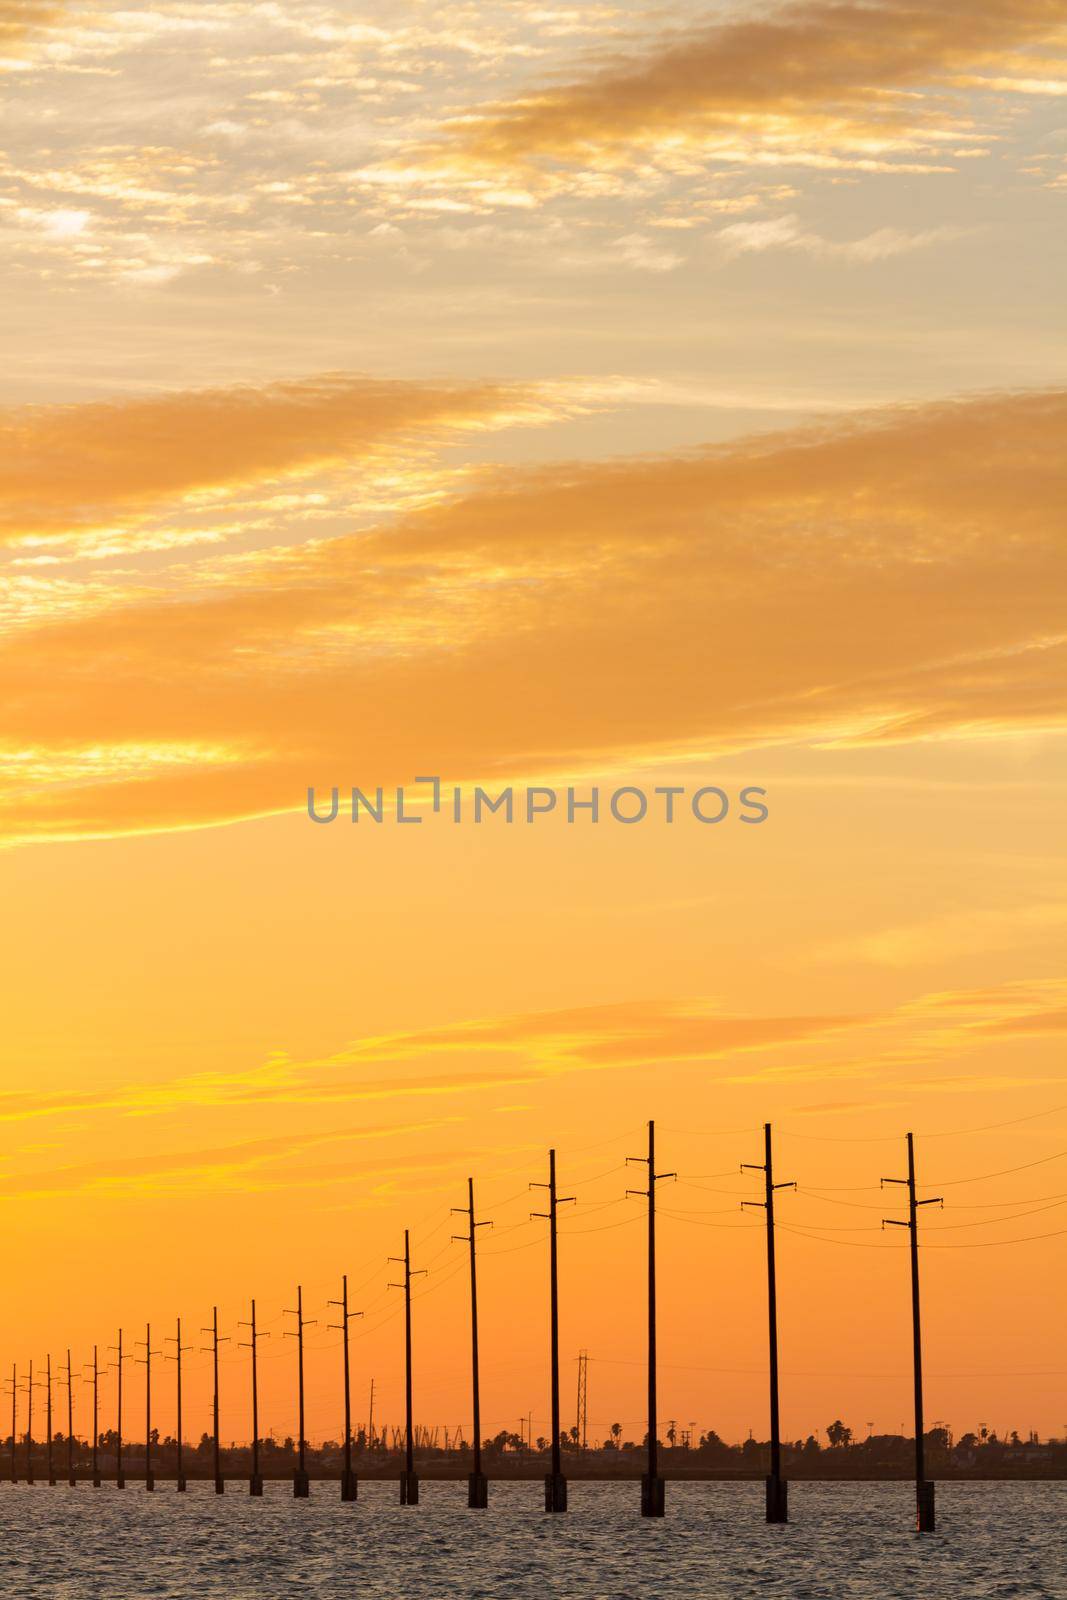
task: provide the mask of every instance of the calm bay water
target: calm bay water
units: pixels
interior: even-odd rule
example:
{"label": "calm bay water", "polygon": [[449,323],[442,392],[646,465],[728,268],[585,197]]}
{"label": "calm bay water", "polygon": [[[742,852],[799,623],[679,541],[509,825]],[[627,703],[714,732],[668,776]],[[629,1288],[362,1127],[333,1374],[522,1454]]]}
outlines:
{"label": "calm bay water", "polygon": [[468,1512],[464,1484],[424,1483],[418,1508],[400,1508],[393,1483],[361,1485],[358,1505],[341,1505],[336,1484],[313,1484],[311,1500],[296,1503],[286,1485],[268,1485],[263,1501],[254,1501],[235,1483],[221,1499],[199,1484],[182,1497],[164,1483],[150,1496],[132,1482],[126,1490],[0,1485],[0,1594],[63,1600],[337,1600],[344,1595],[390,1600],[683,1600],[767,1600],[892,1600],[1005,1600],[1009,1597],[1067,1599],[1067,1484],[938,1485],[939,1533],[919,1539],[910,1529],[914,1500],[901,1484],[791,1485],[791,1525],[772,1529],[762,1522],[762,1484],[669,1484],[667,1519],[648,1522],[637,1516],[637,1486],[571,1483],[571,1512],[550,1518],[539,1508],[540,1484],[492,1485],[489,1511]]}

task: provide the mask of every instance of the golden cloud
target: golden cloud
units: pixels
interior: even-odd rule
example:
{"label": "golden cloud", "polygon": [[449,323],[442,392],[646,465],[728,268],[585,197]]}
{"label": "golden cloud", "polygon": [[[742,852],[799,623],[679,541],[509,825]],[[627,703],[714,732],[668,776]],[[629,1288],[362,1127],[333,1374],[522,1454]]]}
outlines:
{"label": "golden cloud", "polygon": [[[0,816],[8,836],[28,838],[191,826],[302,807],[307,786],[400,784],[427,770],[474,782],[688,752],[747,748],[784,738],[856,743],[1063,726],[1064,627],[1067,393],[1054,391],[903,409],[685,456],[514,470],[480,493],[424,510],[381,529],[251,558],[205,593],[131,602],[12,637],[0,653],[5,720]],[[116,465],[114,497],[129,491]]]}
{"label": "golden cloud", "polygon": [[1003,68],[1005,53],[1020,45],[1057,36],[1067,18],[1064,0],[941,0],[922,6],[899,0],[869,5],[808,1],[753,20],[717,22],[704,28],[651,42],[643,58],[609,61],[588,76],[552,87],[511,104],[499,103],[468,115],[450,130],[454,153],[491,167],[517,168],[543,157],[578,163],[611,148],[685,145],[712,136],[737,144],[757,135],[788,149],[794,142],[862,146],[874,158],[879,141],[907,149],[912,128],[952,113],[943,105],[922,107],[897,92],[948,86],[961,71],[989,61]]}
{"label": "golden cloud", "polygon": [[287,382],[172,394],[117,402],[13,408],[0,413],[0,542],[44,535],[76,536],[78,532],[116,524],[148,508],[212,490],[277,482],[350,463],[390,444],[407,444],[490,423],[495,417],[543,414],[548,408],[535,391],[502,385],[389,381],[344,374],[329,374]]}

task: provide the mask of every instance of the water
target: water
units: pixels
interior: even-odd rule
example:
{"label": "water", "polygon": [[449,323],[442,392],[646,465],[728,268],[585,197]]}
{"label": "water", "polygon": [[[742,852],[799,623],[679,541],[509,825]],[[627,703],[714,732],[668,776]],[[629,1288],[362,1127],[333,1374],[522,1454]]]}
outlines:
{"label": "water", "polygon": [[357,1506],[340,1504],[337,1484],[313,1484],[310,1501],[296,1502],[287,1484],[268,1485],[260,1502],[234,1484],[221,1499],[200,1483],[183,1496],[163,1482],[151,1496],[131,1482],[127,1490],[0,1485],[0,1593],[26,1600],[266,1600],[438,1600],[755,1600],[950,1600],[1067,1599],[1067,1483],[938,1484],[939,1532],[919,1539],[911,1530],[914,1492],[905,1484],[792,1484],[789,1527],[769,1529],[763,1521],[763,1484],[668,1484],[668,1518],[658,1523],[637,1516],[637,1485],[571,1483],[571,1512],[551,1518],[540,1509],[540,1483],[492,1485],[488,1512],[467,1511],[464,1483],[423,1483],[418,1508],[400,1508],[395,1483],[362,1484]]}

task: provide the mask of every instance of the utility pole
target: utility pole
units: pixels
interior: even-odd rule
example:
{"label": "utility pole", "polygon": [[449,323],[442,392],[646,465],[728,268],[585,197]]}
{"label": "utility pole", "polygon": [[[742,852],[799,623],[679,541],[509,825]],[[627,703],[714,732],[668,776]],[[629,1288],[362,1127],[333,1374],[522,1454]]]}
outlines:
{"label": "utility pole", "polygon": [[648,1202],[648,1437],[647,1470],[642,1480],[641,1501],[641,1515],[648,1517],[663,1517],[665,1510],[665,1481],[659,1473],[658,1449],[656,1276],[655,1194],[657,1181],[669,1177],[676,1177],[675,1173],[658,1173],[655,1167],[655,1121],[648,1122],[648,1154],[643,1157],[627,1157],[628,1162],[644,1162],[648,1169],[648,1190],[628,1190],[627,1194],[645,1195]]}
{"label": "utility pole", "polygon": [[182,1399],[182,1355],[192,1346],[184,1346],[182,1342],[181,1317],[176,1319],[176,1336],[167,1336],[164,1342],[173,1342],[177,1345],[174,1356],[166,1356],[165,1359],[174,1359],[176,1363],[177,1387],[176,1453],[176,1492],[187,1492],[187,1481],[184,1473]]}
{"label": "utility pole", "polygon": [[[93,1350],[93,1359],[91,1368],[93,1380],[92,1428],[91,1451],[91,1480],[93,1488],[100,1488],[102,1482],[99,1467],[98,1455],[99,1429],[98,1423],[99,1397],[98,1389],[99,1381],[98,1348],[95,1344]],[[87,1363],[82,1371],[90,1371]]]}
{"label": "utility pole", "polygon": [[424,1268],[413,1274],[410,1262],[410,1243],[409,1230],[404,1231],[404,1257],[388,1258],[392,1261],[402,1262],[404,1266],[404,1285],[393,1284],[389,1287],[403,1287],[405,1296],[405,1342],[406,1364],[405,1368],[406,1422],[406,1442],[405,1467],[400,1480],[400,1503],[405,1506],[418,1504],[419,1494],[418,1480],[414,1468],[414,1450],[412,1380],[411,1280],[413,1275],[423,1275]]}
{"label": "utility pole", "polygon": [[464,1236],[453,1236],[453,1242],[467,1242],[469,1247],[471,1306],[473,1431],[473,1453],[472,1472],[468,1480],[468,1507],[483,1509],[488,1506],[488,1481],[482,1469],[477,1287],[476,1266],[476,1231],[478,1227],[493,1225],[490,1221],[478,1222],[475,1217],[473,1179],[468,1177],[468,1208],[452,1208],[453,1214],[463,1214],[468,1218],[469,1234]]}
{"label": "utility pole", "polygon": [[774,1183],[773,1176],[772,1137],[771,1123],[764,1126],[765,1142],[765,1162],[761,1164],[743,1163],[741,1170],[763,1171],[765,1178],[765,1199],[761,1201],[744,1201],[741,1208],[764,1207],[766,1217],[770,1386],[770,1410],[771,1450],[770,1473],[766,1481],[766,1519],[769,1524],[788,1523],[788,1484],[782,1475],[781,1459],[779,1404],[779,1371],[775,1248],[774,1193],[776,1189],[797,1188],[794,1181]]}
{"label": "utility pole", "polygon": [[66,1375],[67,1383],[67,1454],[68,1484],[71,1488],[76,1486],[77,1480],[75,1475],[73,1451],[74,1446],[73,1433],[73,1405],[71,1352],[68,1346],[67,1353]]}
{"label": "utility pole", "polygon": [[588,1350],[579,1350],[577,1361],[577,1387],[576,1410],[575,1439],[577,1448],[584,1452],[587,1448]]}
{"label": "utility pole", "polygon": [[573,1202],[574,1197],[558,1197],[556,1185],[556,1153],[553,1148],[549,1153],[549,1183],[531,1183],[530,1188],[547,1188],[549,1197],[549,1213],[530,1213],[533,1216],[550,1222],[550,1345],[552,1434],[551,1449],[551,1471],[545,1480],[545,1512],[559,1513],[567,1511],[567,1483],[562,1473],[560,1446],[559,1355],[558,1324],[558,1284],[557,1209],[560,1204]]}
{"label": "utility pole", "polygon": [[10,1470],[10,1480],[13,1486],[18,1483],[16,1450],[17,1446],[17,1395],[18,1389],[17,1364],[13,1362],[11,1379],[5,1381],[10,1384],[12,1404],[11,1415]]}
{"label": "utility pole", "polygon": [[[210,1328],[202,1327],[201,1332],[212,1334],[212,1344],[209,1348],[213,1358],[213,1457],[215,1494],[220,1495],[224,1493],[225,1484],[221,1469],[220,1440],[219,1374],[218,1351],[220,1340],[218,1330],[217,1305],[213,1310],[213,1322]],[[226,1337],[220,1342],[227,1342]]]}
{"label": "utility pole", "polygon": [[263,1480],[260,1470],[259,1446],[257,1357],[257,1340],[262,1337],[269,1337],[269,1333],[257,1332],[256,1311],[256,1303],[254,1298],[251,1303],[251,1321],[238,1324],[251,1330],[249,1341],[241,1344],[241,1348],[249,1348],[251,1352],[252,1384],[252,1456],[249,1489],[250,1496],[260,1498],[263,1494]]}
{"label": "utility pole", "polygon": [[27,1406],[26,1463],[26,1483],[32,1486],[34,1482],[33,1463],[33,1437],[32,1430],[33,1408],[33,1363],[31,1358],[28,1364],[27,1389]]}
{"label": "utility pole", "polygon": [[[151,1454],[152,1442],[151,1419],[151,1360],[153,1353],[151,1346],[151,1331],[149,1323],[146,1327],[146,1340],[144,1344],[146,1355],[142,1362],[146,1367],[146,1435],[145,1458],[145,1488],[148,1493],[154,1491],[155,1485]],[[137,1358],[139,1363],[142,1358]]]}
{"label": "utility pole", "polygon": [[368,1436],[368,1446],[372,1449],[374,1443],[373,1420],[374,1412],[375,1380],[372,1375],[370,1382],[370,1388],[367,1432]]}
{"label": "utility pole", "polygon": [[116,1488],[121,1489],[125,1488],[122,1458],[122,1409],[123,1387],[123,1361],[128,1358],[123,1355],[123,1333],[120,1327],[118,1334],[118,1344],[109,1348],[117,1352],[116,1363],[111,1364],[117,1368],[117,1409]]}
{"label": "utility pole", "polygon": [[349,1333],[350,1319],[363,1316],[363,1312],[350,1312],[348,1308],[348,1296],[347,1275],[343,1275],[342,1300],[327,1303],[340,1308],[343,1323],[329,1326],[335,1331],[343,1332],[344,1423],[344,1462],[341,1489],[341,1501],[356,1501],[358,1492],[357,1479],[352,1467],[351,1395],[350,1380]]}
{"label": "utility pole", "polygon": [[883,1178],[882,1186],[889,1183],[906,1185],[908,1192],[909,1215],[907,1223],[894,1219],[883,1219],[883,1225],[903,1226],[909,1228],[912,1300],[914,1378],[916,1503],[917,1507],[917,1532],[935,1532],[935,1483],[926,1479],[925,1471],[921,1331],[917,1217],[919,1205],[944,1204],[940,1197],[917,1200],[913,1135],[910,1131],[907,1135],[908,1173],[907,1179]]}
{"label": "utility pole", "polygon": [[48,1484],[53,1487],[57,1485],[54,1466],[52,1405],[52,1379],[51,1358],[49,1354],[46,1358],[46,1376],[45,1380],[46,1394],[46,1459]]}
{"label": "utility pole", "polygon": [[314,1319],[306,1324],[302,1309],[302,1287],[298,1286],[296,1310],[287,1310],[285,1314],[297,1316],[297,1327],[295,1332],[287,1332],[285,1336],[296,1337],[298,1352],[298,1395],[299,1417],[298,1463],[294,1473],[294,1498],[308,1498],[310,1490],[306,1461],[303,1337],[305,1326],[314,1325]]}

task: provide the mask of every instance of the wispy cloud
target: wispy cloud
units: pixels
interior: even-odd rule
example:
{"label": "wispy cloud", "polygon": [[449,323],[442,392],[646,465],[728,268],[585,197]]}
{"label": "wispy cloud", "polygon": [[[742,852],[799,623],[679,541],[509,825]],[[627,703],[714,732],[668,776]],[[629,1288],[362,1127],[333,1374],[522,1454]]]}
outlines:
{"label": "wispy cloud", "polygon": [[[7,835],[26,838],[196,825],[300,807],[308,784],[403,783],[428,767],[467,781],[799,739],[843,745],[1062,727],[1064,545],[1059,514],[1067,493],[1062,441],[1067,395],[1053,391],[889,411],[689,455],[509,471],[482,492],[431,506],[380,529],[257,552],[215,570],[199,593],[124,600],[50,627],[27,628],[0,651],[0,679],[6,703],[0,810]],[[248,455],[208,437],[219,418],[210,404],[174,464],[132,461],[128,480],[119,469],[130,450],[121,407],[111,415],[112,436],[91,407],[97,458],[86,467],[91,493],[124,499],[192,479],[201,441],[218,474],[267,468],[250,412]],[[323,441],[311,416],[285,404],[281,448],[293,465],[343,446],[344,429]],[[216,754],[212,764],[144,760],[136,751],[182,752],[193,746]],[[359,773],[349,769],[353,706],[375,709],[361,724]]]}
{"label": "wispy cloud", "polygon": [[943,0],[921,7],[897,0],[868,5],[804,0],[753,20],[712,21],[705,27],[649,40],[642,53],[606,61],[599,69],[509,103],[503,102],[470,113],[453,127],[441,158],[519,172],[547,160],[587,167],[635,149],[677,159],[703,146],[727,159],[836,160],[863,168],[913,163],[916,153],[935,151],[940,134],[968,131],[951,102],[939,93],[968,69],[1001,61],[1012,48],[1057,36],[1067,16],[1062,0]]}

